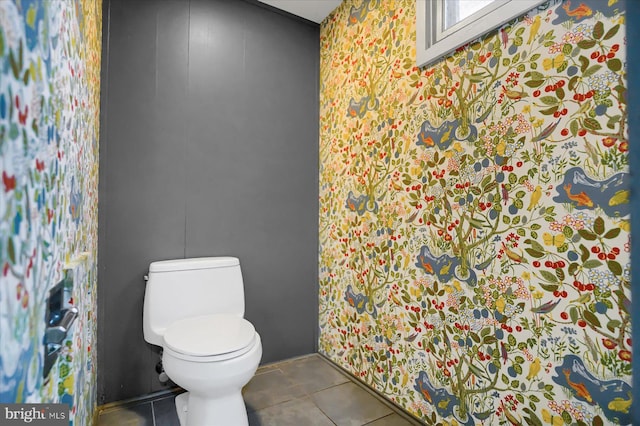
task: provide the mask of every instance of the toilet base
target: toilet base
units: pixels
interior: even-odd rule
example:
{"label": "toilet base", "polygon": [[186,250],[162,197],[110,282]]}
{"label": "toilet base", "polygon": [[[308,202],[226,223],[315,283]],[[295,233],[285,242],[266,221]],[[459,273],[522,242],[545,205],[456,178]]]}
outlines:
{"label": "toilet base", "polygon": [[217,398],[203,398],[188,392],[176,396],[175,401],[176,409],[179,420],[181,426],[248,426],[248,419],[245,404],[240,390],[236,393]]}

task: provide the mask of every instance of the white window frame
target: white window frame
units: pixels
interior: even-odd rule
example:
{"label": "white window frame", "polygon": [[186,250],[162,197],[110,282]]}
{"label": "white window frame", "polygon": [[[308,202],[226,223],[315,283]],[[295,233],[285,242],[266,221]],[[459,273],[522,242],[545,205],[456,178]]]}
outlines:
{"label": "white window frame", "polygon": [[444,0],[416,0],[416,58],[417,66],[423,66],[428,65],[465,44],[496,28],[513,19],[526,13],[548,0],[497,0],[444,31]]}

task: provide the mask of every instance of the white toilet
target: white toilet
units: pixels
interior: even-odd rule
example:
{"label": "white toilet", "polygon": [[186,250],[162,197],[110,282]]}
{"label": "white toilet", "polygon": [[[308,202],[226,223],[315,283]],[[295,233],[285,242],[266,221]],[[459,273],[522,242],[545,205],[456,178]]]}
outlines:
{"label": "white toilet", "polygon": [[244,289],[239,259],[231,257],[210,257],[153,262],[150,266],[144,301],[143,320],[144,337],[146,342],[163,347],[163,365],[166,373],[172,381],[188,391],[176,397],[176,407],[181,426],[247,426],[248,422],[246,410],[241,391],[253,376],[259,364],[262,353],[261,339],[251,323],[244,319]]}

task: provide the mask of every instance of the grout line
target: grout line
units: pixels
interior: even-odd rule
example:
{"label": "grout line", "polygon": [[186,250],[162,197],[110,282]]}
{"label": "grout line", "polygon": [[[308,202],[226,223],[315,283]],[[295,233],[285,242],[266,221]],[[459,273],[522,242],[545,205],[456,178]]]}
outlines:
{"label": "grout line", "polygon": [[154,400],[150,401],[151,406],[152,420],[153,426],[156,426],[155,410],[154,407]]}
{"label": "grout line", "polygon": [[[422,425],[423,423],[417,418],[382,395],[377,391],[367,385],[359,379],[351,374],[346,370],[321,353],[317,354],[329,365],[345,376],[353,383],[368,393],[401,417],[406,420],[415,425]],[[387,417],[384,416],[380,418]]]}

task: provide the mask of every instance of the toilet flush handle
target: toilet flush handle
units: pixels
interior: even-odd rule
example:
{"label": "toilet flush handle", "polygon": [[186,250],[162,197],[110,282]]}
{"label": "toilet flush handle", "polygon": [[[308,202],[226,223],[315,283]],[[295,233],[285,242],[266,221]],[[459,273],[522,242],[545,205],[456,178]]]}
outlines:
{"label": "toilet flush handle", "polygon": [[145,282],[145,283],[149,281],[149,277],[148,275],[144,275],[143,278],[143,279]]}

